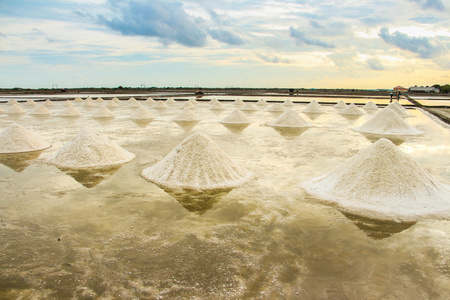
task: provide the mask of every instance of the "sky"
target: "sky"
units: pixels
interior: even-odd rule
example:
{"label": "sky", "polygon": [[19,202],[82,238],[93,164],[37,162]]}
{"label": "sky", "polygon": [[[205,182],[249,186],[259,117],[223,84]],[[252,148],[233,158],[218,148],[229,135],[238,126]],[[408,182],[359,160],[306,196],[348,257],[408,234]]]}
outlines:
{"label": "sky", "polygon": [[450,83],[450,0],[343,0],[339,1],[287,0],[271,1],[267,0],[201,0],[179,1],[139,0],[0,0],[0,88],[103,87],[187,87],[320,88],[388,89],[398,85],[406,87]]}

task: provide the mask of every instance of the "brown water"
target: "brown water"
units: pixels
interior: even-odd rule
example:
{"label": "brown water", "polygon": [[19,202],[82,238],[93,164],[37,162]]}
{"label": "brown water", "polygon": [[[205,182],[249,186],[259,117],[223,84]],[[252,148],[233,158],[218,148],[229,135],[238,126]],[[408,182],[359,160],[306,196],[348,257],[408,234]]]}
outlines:
{"label": "brown water", "polygon": [[[14,163],[12,158],[0,166],[0,299],[70,299],[175,299],[179,298],[220,299],[449,299],[450,292],[450,221],[426,220],[411,224],[386,224],[343,214],[334,208],[318,204],[297,187],[298,183],[329,171],[372,142],[351,129],[368,119],[369,114],[356,120],[342,117],[330,106],[325,107],[326,113],[318,116],[303,116],[317,126],[298,135],[281,133],[265,125],[277,116],[264,110],[248,114],[253,123],[241,131],[233,131],[218,123],[234,106],[226,102],[227,111],[211,112],[203,102],[195,112],[204,119],[193,128],[183,128],[171,121],[181,109],[151,110],[158,118],[147,124],[136,124],[128,118],[135,110],[123,103],[115,111],[115,119],[101,121],[88,117],[97,109],[75,106],[86,115],[79,118],[48,117],[38,118],[28,115],[17,117],[0,114],[0,130],[15,121],[40,135],[54,145],[34,160]],[[233,190],[206,206],[196,210],[181,198],[177,200],[161,189],[138,176],[143,169],[157,162],[186,137],[199,130],[208,135],[237,162],[254,172],[258,179],[247,185]],[[99,171],[94,174],[76,174],[45,164],[44,159],[55,152],[85,126],[95,129],[137,155],[136,159],[118,169]],[[450,132],[418,110],[407,110],[414,117],[406,118],[409,123],[427,134],[405,140],[399,147],[412,156],[442,183],[450,184]],[[59,103],[50,109],[56,113],[65,108]],[[306,106],[298,104],[293,108],[299,112]]]}

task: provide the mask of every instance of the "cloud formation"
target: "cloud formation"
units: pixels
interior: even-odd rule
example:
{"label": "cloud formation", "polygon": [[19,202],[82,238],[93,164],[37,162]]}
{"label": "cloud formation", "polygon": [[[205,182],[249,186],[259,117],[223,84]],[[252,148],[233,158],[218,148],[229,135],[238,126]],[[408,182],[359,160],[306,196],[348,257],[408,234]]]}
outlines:
{"label": "cloud formation", "polygon": [[445,7],[441,0],[409,0],[410,2],[414,2],[421,6],[424,9],[431,9],[435,10],[440,11],[445,9]]}
{"label": "cloud formation", "polygon": [[401,49],[416,53],[422,58],[433,58],[439,55],[444,51],[444,47],[436,41],[434,41],[427,37],[411,37],[406,34],[400,32],[396,32],[392,34],[389,33],[389,29],[385,27],[382,27],[379,32],[379,36],[387,43],[395,46]]}
{"label": "cloud formation", "polygon": [[118,16],[112,18],[108,18],[103,15],[98,16],[99,22],[104,25],[113,30],[118,31],[125,35],[137,36],[156,37],[165,44],[169,44],[173,42],[190,47],[200,47],[205,45],[206,35],[205,31],[198,25],[194,17],[187,14],[181,2],[145,1],[117,1],[111,0],[108,3]]}
{"label": "cloud formation", "polygon": [[305,45],[319,46],[325,48],[332,48],[336,47],[334,45],[318,39],[310,38],[306,37],[305,33],[296,29],[292,27],[289,28],[290,32],[290,36],[292,37],[296,40],[296,44],[299,45]]}
{"label": "cloud formation", "polygon": [[261,58],[263,61],[271,63],[291,63],[292,61],[288,59],[285,59],[279,56],[275,55],[257,54],[259,58]]}
{"label": "cloud formation", "polygon": [[366,64],[369,68],[378,71],[387,69],[384,66],[378,59],[374,58],[370,58],[366,60]]}
{"label": "cloud formation", "polygon": [[216,40],[223,42],[230,45],[240,45],[244,44],[244,42],[242,38],[235,34],[227,30],[218,28],[219,29],[211,29],[208,31],[211,37]]}

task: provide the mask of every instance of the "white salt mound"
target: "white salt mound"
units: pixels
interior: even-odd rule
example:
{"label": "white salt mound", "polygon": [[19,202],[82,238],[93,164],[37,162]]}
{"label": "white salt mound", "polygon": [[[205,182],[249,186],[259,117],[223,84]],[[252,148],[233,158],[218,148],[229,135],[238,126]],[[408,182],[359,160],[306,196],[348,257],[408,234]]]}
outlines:
{"label": "white salt mound", "polygon": [[68,107],[60,113],[58,114],[59,116],[68,117],[73,117],[80,116],[81,114],[75,107],[71,106]]}
{"label": "white salt mound", "polygon": [[141,107],[135,111],[131,116],[130,118],[134,120],[152,120],[155,118],[148,109],[144,107]]}
{"label": "white salt mound", "polygon": [[106,167],[117,166],[128,162],[135,158],[134,154],[127,151],[109,139],[107,137],[89,129],[82,129],[79,133],[62,147],[57,152],[46,161],[59,167],[73,169],[106,168]]}
{"label": "white salt mound", "polygon": [[251,122],[247,116],[241,111],[237,109],[235,109],[229,114],[223,118],[220,122],[220,123],[225,124],[250,124]]}
{"label": "white salt mound", "polygon": [[294,106],[294,104],[292,100],[288,99],[286,99],[283,103],[282,105],[286,107],[290,107]]}
{"label": "white salt mound", "polygon": [[67,100],[66,101],[65,100],[63,104],[66,106],[73,106],[74,105],[71,101]]}
{"label": "white salt mound", "polygon": [[153,107],[160,109],[164,109],[170,107],[163,101],[157,101],[157,104]]}
{"label": "white salt mound", "polygon": [[30,99],[26,101],[25,105],[31,107],[37,106],[37,104],[34,100]]}
{"label": "white salt mound", "polygon": [[450,189],[439,182],[409,156],[401,151],[389,140],[382,138],[375,143],[362,150],[333,171],[312,180],[305,182],[300,185],[310,194],[317,198],[335,204],[343,210],[349,213],[374,219],[410,222],[429,217],[450,219]]}
{"label": "white salt mound", "polygon": [[152,105],[156,103],[156,102],[152,97],[148,97],[144,103],[144,104],[148,105]]}
{"label": "white salt mound", "polygon": [[186,108],[173,119],[175,121],[199,121],[201,120],[200,116],[190,109],[188,109]]}
{"label": "white salt mound", "polygon": [[368,110],[377,110],[378,108],[378,106],[372,101],[370,101],[366,103],[363,107],[363,109]]}
{"label": "white salt mound", "polygon": [[305,113],[316,114],[320,114],[324,112],[322,108],[319,104],[315,105],[310,105],[308,104],[306,108],[301,112]]}
{"label": "white salt mound", "polygon": [[140,102],[136,100],[132,101],[129,100],[128,102],[128,106],[132,108],[138,108],[143,106]]}
{"label": "white salt mound", "polygon": [[424,133],[416,129],[409,124],[389,107],[386,107],[377,113],[370,119],[360,126],[352,129],[355,131],[366,133],[383,135],[388,136],[394,136],[399,135],[403,136],[420,135]]}
{"label": "white salt mound", "polygon": [[82,103],[83,101],[80,97],[76,97],[74,100],[74,102],[78,103]]}
{"label": "white salt mound", "polygon": [[31,115],[51,115],[52,113],[46,106],[42,105],[41,105],[37,107],[30,112]]}
{"label": "white salt mound", "polygon": [[6,109],[5,113],[10,114],[23,114],[27,112],[18,104],[14,104],[12,105]]}
{"label": "white salt mound", "polygon": [[186,102],[181,106],[184,108],[192,109],[196,109],[196,105],[191,102],[188,101]]}
{"label": "white salt mound", "polygon": [[213,99],[209,101],[209,104],[213,105],[212,104],[220,103],[218,99],[217,98],[213,98]]}
{"label": "white salt mound", "polygon": [[55,106],[56,104],[49,99],[46,99],[43,105],[48,106]]}
{"label": "white salt mound", "polygon": [[400,116],[403,117],[407,117],[411,116],[406,111],[406,109],[397,102],[393,102],[386,106],[387,107],[391,109],[395,112]]}
{"label": "white salt mound", "polygon": [[235,105],[243,105],[246,103],[243,101],[239,98],[238,98],[232,103]]}
{"label": "white salt mound", "polygon": [[244,104],[240,109],[243,111],[252,111],[259,110],[259,108],[252,103],[248,102]]}
{"label": "white salt mound", "polygon": [[219,102],[215,102],[217,103],[213,103],[210,109],[213,110],[225,110],[225,107]]}
{"label": "white salt mound", "polygon": [[194,97],[190,97],[188,101],[189,102],[195,105],[199,103],[198,102]]}
{"label": "white salt mound", "polygon": [[170,106],[174,106],[178,103],[172,98],[170,98],[166,100],[166,104]]}
{"label": "white salt mound", "polygon": [[11,99],[6,103],[9,105],[11,105],[18,104],[18,103],[15,99]]}
{"label": "white salt mound", "polygon": [[264,99],[260,99],[259,101],[258,99],[257,105],[263,105],[261,106],[265,105],[268,105],[267,101]]}
{"label": "white salt mound", "polygon": [[137,101],[134,97],[130,97],[127,101],[127,103],[132,103],[136,101]]}
{"label": "white salt mound", "polygon": [[202,133],[198,132],[190,136],[184,140],[167,155],[166,157],[156,164],[142,171],[141,175],[146,179],[154,183],[163,188],[174,190],[175,189],[185,189],[201,191],[210,191],[226,189],[230,189],[242,185],[251,180],[253,176],[250,172],[234,163],[228,155],[214,142],[209,137]]}
{"label": "white salt mound", "polygon": [[106,101],[100,97],[99,96],[96,100],[96,103],[101,104],[102,104]]}
{"label": "white salt mound", "polygon": [[339,114],[348,115],[361,115],[365,114],[365,112],[354,104],[354,103],[351,104],[346,107],[346,108],[339,112]]}
{"label": "white salt mound", "polygon": [[91,116],[94,118],[111,118],[115,116],[107,107],[104,106],[100,108]]}
{"label": "white salt mound", "polygon": [[116,97],[113,97],[111,100],[115,102],[116,104],[120,104],[120,100]]}
{"label": "white salt mound", "polygon": [[52,146],[43,140],[35,134],[29,131],[17,123],[13,123],[2,131],[0,133],[0,153],[17,153],[35,151],[43,150]]}
{"label": "white salt mound", "polygon": [[118,106],[118,104],[114,101],[110,100],[112,101],[107,101],[106,105],[104,106],[111,108],[119,107]]}
{"label": "white salt mound", "polygon": [[268,110],[268,111],[273,112],[284,112],[286,110],[280,103],[276,103],[272,105]]}
{"label": "white salt mound", "polygon": [[347,107],[347,105],[343,100],[339,100],[337,104],[333,106],[335,107],[333,108],[339,109],[343,109]]}
{"label": "white salt mound", "polygon": [[272,122],[268,124],[269,126],[287,128],[297,128],[312,127],[313,125],[306,121],[296,112],[290,109],[285,111],[285,112]]}
{"label": "white salt mound", "polygon": [[84,101],[83,105],[88,107],[92,107],[96,105],[95,104],[93,100],[89,97]]}

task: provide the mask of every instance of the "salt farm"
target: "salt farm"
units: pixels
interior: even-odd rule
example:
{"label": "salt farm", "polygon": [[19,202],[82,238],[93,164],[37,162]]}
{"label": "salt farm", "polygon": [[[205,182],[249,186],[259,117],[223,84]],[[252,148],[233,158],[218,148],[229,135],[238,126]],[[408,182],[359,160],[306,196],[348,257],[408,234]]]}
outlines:
{"label": "salt farm", "polygon": [[18,97],[0,98],[0,299],[450,299],[450,126],[403,98],[393,104],[386,98],[316,98],[235,96],[213,96],[200,99],[178,97],[153,99],[149,96],[88,95],[68,100]]}

